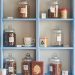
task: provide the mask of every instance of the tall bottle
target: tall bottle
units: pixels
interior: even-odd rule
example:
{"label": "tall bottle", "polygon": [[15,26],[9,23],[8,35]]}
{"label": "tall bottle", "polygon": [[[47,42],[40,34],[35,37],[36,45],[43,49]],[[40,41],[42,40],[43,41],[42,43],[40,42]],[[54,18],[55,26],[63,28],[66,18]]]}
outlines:
{"label": "tall bottle", "polygon": [[61,75],[62,71],[62,65],[61,61],[57,56],[53,56],[50,60],[50,75]]}
{"label": "tall bottle", "polygon": [[16,62],[14,58],[13,58],[11,53],[7,56],[9,57],[5,59],[5,67],[7,70],[7,75],[16,75]]}
{"label": "tall bottle", "polygon": [[55,10],[55,18],[58,18],[58,9],[59,9],[58,5],[58,1],[56,1],[54,2]]}
{"label": "tall bottle", "polygon": [[31,63],[32,59],[29,53],[28,52],[24,58],[23,57],[22,64],[22,74],[25,75],[31,75]]}

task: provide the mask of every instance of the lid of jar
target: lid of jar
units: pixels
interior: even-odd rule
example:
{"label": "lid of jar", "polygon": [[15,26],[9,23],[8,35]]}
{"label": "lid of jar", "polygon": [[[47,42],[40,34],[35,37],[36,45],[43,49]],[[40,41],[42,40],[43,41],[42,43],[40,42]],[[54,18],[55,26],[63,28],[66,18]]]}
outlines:
{"label": "lid of jar", "polygon": [[11,61],[16,61],[13,59],[6,58],[6,62]]}
{"label": "lid of jar", "polygon": [[62,61],[56,56],[51,58],[51,63],[56,64],[58,64]]}
{"label": "lid of jar", "polygon": [[61,30],[56,30],[56,32],[61,33],[63,31]]}
{"label": "lid of jar", "polygon": [[13,58],[11,53],[10,52],[7,59],[6,57],[6,61],[15,61],[14,58]]}
{"label": "lid of jar", "polygon": [[23,1],[19,2],[19,4],[28,4],[28,2],[26,1]]}
{"label": "lid of jar", "polygon": [[8,28],[5,29],[5,32],[15,32],[15,31],[12,26],[13,25],[9,25]]}
{"label": "lid of jar", "polygon": [[68,11],[68,8],[61,8],[59,9],[60,11],[64,10]]}
{"label": "lid of jar", "polygon": [[16,32],[13,30],[5,30],[5,32]]}
{"label": "lid of jar", "polygon": [[54,4],[58,4],[58,1],[55,1]]}
{"label": "lid of jar", "polygon": [[31,61],[32,59],[29,53],[28,52],[23,60],[26,61]]}

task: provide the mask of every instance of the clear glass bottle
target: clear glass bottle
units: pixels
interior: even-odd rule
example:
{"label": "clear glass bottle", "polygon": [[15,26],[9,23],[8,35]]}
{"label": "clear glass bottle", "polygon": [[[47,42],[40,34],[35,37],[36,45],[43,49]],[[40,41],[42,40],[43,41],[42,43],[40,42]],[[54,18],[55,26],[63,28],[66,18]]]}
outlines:
{"label": "clear glass bottle", "polygon": [[5,67],[7,70],[7,75],[16,75],[16,62],[14,58],[13,58],[11,53],[7,56],[9,57],[5,59]]}
{"label": "clear glass bottle", "polygon": [[55,10],[55,18],[56,18],[60,17],[58,15],[59,4],[58,6],[58,1],[56,1],[54,2]]}
{"label": "clear glass bottle", "polygon": [[64,40],[63,34],[63,30],[58,28],[54,29],[53,28],[52,40],[52,46],[63,46],[63,38]]}
{"label": "clear glass bottle", "polygon": [[31,75],[31,63],[32,59],[29,53],[28,52],[24,58],[23,57],[22,64],[22,74],[25,75]]}
{"label": "clear glass bottle", "polygon": [[19,3],[19,17],[22,18],[29,18],[30,16],[30,7],[28,1],[29,0],[21,0]]}
{"label": "clear glass bottle", "polygon": [[50,75],[61,75],[62,71],[62,65],[61,61],[57,56],[53,56],[50,60],[50,68],[49,66],[50,70]]}

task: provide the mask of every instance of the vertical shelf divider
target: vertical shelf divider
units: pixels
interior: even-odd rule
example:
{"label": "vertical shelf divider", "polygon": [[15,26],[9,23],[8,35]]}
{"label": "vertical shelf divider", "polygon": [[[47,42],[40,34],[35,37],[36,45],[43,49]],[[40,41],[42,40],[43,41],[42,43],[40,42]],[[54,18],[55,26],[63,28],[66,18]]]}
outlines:
{"label": "vertical shelf divider", "polygon": [[40,0],[36,0],[36,60],[38,60],[39,62],[40,58],[40,53],[39,44],[40,32],[40,26],[39,21],[40,21],[39,17],[40,13]]}
{"label": "vertical shelf divider", "polygon": [[[0,1],[0,62],[1,60],[1,0]],[[1,61],[0,63],[0,69],[1,67]]]}
{"label": "vertical shelf divider", "polygon": [[1,69],[3,69],[3,0],[1,0]]}
{"label": "vertical shelf divider", "polygon": [[73,45],[74,49],[73,50],[73,75],[75,75],[75,0],[73,0],[73,13],[74,25],[74,30],[73,28],[74,32],[73,30],[74,34],[73,34],[74,36],[73,39],[74,37],[73,42],[74,40]]}

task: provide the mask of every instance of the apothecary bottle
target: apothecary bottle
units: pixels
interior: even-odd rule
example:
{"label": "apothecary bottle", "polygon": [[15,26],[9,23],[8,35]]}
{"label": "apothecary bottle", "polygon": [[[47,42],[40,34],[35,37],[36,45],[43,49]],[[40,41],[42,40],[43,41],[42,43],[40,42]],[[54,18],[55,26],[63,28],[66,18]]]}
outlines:
{"label": "apothecary bottle", "polygon": [[19,5],[19,10],[18,8],[19,12],[19,17],[22,18],[29,18],[30,16],[30,6],[28,2],[28,0],[20,0]]}
{"label": "apothecary bottle", "polygon": [[24,58],[23,57],[22,64],[22,74],[25,75],[31,75],[31,65],[32,59],[29,53],[28,52]]}
{"label": "apothecary bottle", "polygon": [[59,58],[56,56],[55,56],[51,58],[50,61],[50,68],[49,66],[50,70],[50,75],[61,75],[62,71],[62,64],[60,58]]}
{"label": "apothecary bottle", "polygon": [[53,31],[52,36],[52,43],[53,45],[51,46],[55,46],[58,47],[63,46],[64,37],[63,32],[63,30],[59,28],[54,29],[51,31]]}
{"label": "apothecary bottle", "polygon": [[48,18],[58,18],[59,16],[58,15],[58,11],[59,7],[58,0],[57,0],[53,2],[48,10]]}
{"label": "apothecary bottle", "polygon": [[16,46],[16,35],[14,29],[13,30],[12,26],[8,26],[8,28],[4,30],[3,38],[3,42],[4,46],[8,47],[12,47]]}
{"label": "apothecary bottle", "polygon": [[5,67],[7,70],[7,75],[16,75],[16,62],[14,58],[13,58],[11,53],[7,56],[9,57],[5,59]]}

